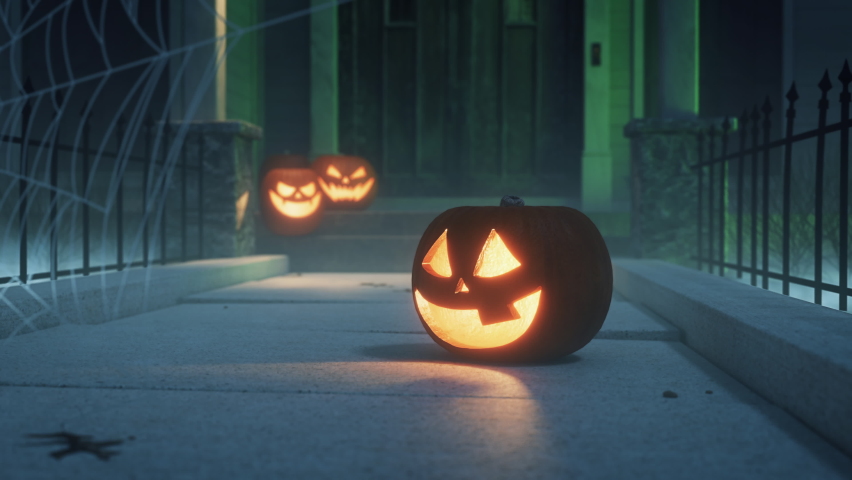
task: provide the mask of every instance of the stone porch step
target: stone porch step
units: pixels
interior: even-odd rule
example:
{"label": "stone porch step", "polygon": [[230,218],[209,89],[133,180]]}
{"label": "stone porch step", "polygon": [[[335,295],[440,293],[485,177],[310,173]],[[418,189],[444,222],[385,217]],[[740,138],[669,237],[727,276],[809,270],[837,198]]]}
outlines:
{"label": "stone porch step", "polygon": [[[290,270],[300,272],[410,272],[414,253],[421,236],[431,221],[440,214],[442,210],[380,210],[371,209],[362,211],[334,211],[326,212],[322,223],[316,231],[309,235],[294,237],[284,237],[273,235],[261,225],[257,239],[257,252],[265,254],[287,254],[290,259]],[[629,238],[621,236],[607,236],[604,231],[606,242],[612,256],[626,256],[629,252]]]}

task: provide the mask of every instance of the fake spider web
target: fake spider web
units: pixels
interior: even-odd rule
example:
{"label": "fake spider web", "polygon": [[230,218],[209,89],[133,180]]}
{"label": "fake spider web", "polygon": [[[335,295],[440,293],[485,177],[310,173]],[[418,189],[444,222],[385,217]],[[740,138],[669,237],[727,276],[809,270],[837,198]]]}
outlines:
{"label": "fake spider web", "polygon": [[[10,0],[0,3],[0,228],[0,339],[38,329],[39,320],[49,316],[63,323],[90,323],[81,311],[77,285],[83,275],[100,276],[102,307],[104,319],[115,318],[127,296],[123,293],[131,268],[145,261],[151,266],[175,245],[157,243],[162,228],[171,229],[177,214],[170,209],[169,197],[175,195],[175,182],[190,121],[195,120],[224,60],[244,36],[274,25],[281,24],[347,1],[334,1],[248,26],[236,24],[219,15],[212,0],[188,0],[213,23],[225,24],[226,32],[179,46],[169,46],[166,0]],[[60,308],[55,278],[69,282],[77,309]],[[180,91],[188,75],[197,79],[196,89]],[[106,274],[119,270],[118,294]],[[50,296],[34,285],[50,281]],[[119,256],[117,230],[119,220],[123,237]],[[146,268],[146,297],[152,269]]]}

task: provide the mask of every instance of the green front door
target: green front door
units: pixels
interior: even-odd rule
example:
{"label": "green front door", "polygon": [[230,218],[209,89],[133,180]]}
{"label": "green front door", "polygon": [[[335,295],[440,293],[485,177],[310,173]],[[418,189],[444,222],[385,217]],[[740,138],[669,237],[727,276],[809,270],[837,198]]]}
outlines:
{"label": "green front door", "polygon": [[340,151],[366,157],[375,165],[381,181],[380,196],[491,196],[509,194],[579,198],[583,115],[582,0],[356,0],[339,8],[340,58]]}

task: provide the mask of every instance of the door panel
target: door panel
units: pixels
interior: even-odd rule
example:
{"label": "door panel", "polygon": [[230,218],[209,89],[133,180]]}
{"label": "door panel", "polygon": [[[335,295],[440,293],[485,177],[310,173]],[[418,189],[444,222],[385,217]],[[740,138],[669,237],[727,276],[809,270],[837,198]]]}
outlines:
{"label": "door panel", "polygon": [[384,110],[383,114],[385,151],[384,156],[384,168],[380,170],[385,178],[399,175],[410,176],[415,175],[417,136],[417,86],[417,46],[416,29],[412,26],[399,26],[385,29],[385,47]]}
{"label": "door panel", "polygon": [[360,0],[339,7],[341,40],[351,43],[340,48],[340,58],[341,151],[365,156],[376,166],[382,181],[381,196],[487,196],[504,194],[576,196],[579,192],[580,158],[582,151],[582,0]]}

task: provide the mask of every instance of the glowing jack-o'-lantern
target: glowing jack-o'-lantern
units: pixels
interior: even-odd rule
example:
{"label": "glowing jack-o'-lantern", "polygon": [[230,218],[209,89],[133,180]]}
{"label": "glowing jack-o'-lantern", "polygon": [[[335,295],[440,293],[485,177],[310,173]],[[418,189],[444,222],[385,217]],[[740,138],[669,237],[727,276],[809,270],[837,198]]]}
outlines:
{"label": "glowing jack-o'-lantern", "polygon": [[523,207],[523,201],[515,197],[505,197],[500,207],[458,207],[445,211],[429,225],[416,250],[412,274],[412,293],[417,312],[426,330],[437,343],[452,352],[479,359],[507,361],[539,361],[557,358],[579,350],[598,333],[608,312],[612,294],[612,270],[609,254],[603,239],[594,224],[582,212],[566,207]]}
{"label": "glowing jack-o'-lantern", "polygon": [[357,209],[366,208],[375,198],[377,190],[375,172],[369,162],[363,158],[354,156],[334,155],[324,155],[316,158],[312,165],[319,178],[319,184],[329,201],[328,208],[333,209]]}
{"label": "glowing jack-o'-lantern", "polygon": [[280,235],[301,235],[313,231],[319,224],[322,218],[324,199],[317,185],[317,178],[315,172],[309,168],[297,169],[299,168],[288,169],[274,168],[267,171],[261,184],[260,195],[263,214],[267,227],[273,232]]}

